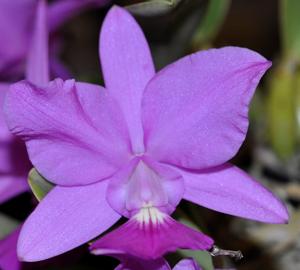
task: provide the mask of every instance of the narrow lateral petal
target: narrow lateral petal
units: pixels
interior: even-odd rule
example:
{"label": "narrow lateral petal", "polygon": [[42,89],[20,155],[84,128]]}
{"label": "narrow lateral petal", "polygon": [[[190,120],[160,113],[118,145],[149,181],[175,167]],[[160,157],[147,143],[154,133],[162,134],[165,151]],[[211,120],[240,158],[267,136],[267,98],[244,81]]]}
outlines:
{"label": "narrow lateral petal", "polygon": [[51,4],[49,8],[48,18],[50,31],[54,31],[67,21],[73,17],[86,10],[90,8],[94,8],[103,6],[109,2],[111,0],[64,0],[62,1],[57,1]]}
{"label": "narrow lateral petal", "polygon": [[227,47],[219,49],[213,49],[196,53],[183,58],[160,71],[147,85],[142,102],[142,110],[146,149],[148,153],[160,161],[187,168],[199,169],[223,164],[235,155],[245,138],[248,126],[248,104],[261,77],[270,66],[270,62],[258,54],[247,49],[235,47]]}
{"label": "narrow lateral petal", "polygon": [[[213,244],[213,240],[207,236],[173,220],[172,218],[166,215],[162,217],[157,211],[152,217],[146,217],[147,213],[142,212],[141,215],[131,219],[127,222],[115,230],[105,235],[91,245],[91,250],[93,254],[100,255],[109,251],[115,251],[115,253],[126,254],[146,260],[154,260],[159,258],[169,252],[173,252],[179,249],[206,250],[211,248]],[[146,209],[142,211],[155,211],[155,209]],[[141,218],[145,218],[142,224],[141,222]],[[155,218],[152,222],[151,218]]]}
{"label": "narrow lateral petal", "polygon": [[181,174],[185,180],[185,191],[184,198],[197,204],[220,212],[254,220],[271,223],[286,223],[288,220],[288,213],[286,207],[269,191],[243,171],[233,165],[227,164],[220,167],[197,173],[192,173],[181,170]]}
{"label": "narrow lateral petal", "polygon": [[4,175],[0,175],[0,204],[5,202],[10,199],[20,194],[29,190],[29,187],[27,183],[27,179],[25,175],[23,176]]}
{"label": "narrow lateral petal", "polygon": [[21,263],[18,259],[16,253],[17,241],[19,235],[20,229],[18,229],[2,240],[0,240],[0,269],[3,270],[20,270],[21,268]]}
{"label": "narrow lateral petal", "polygon": [[112,94],[114,98],[118,101],[125,116],[129,129],[132,145],[132,151],[136,153],[140,153],[144,151],[143,140],[143,134],[140,111],[141,107],[141,100],[142,94],[147,83],[154,76],[154,68],[151,56],[147,42],[142,31],[132,16],[125,10],[119,7],[114,6],[107,15],[103,24],[100,36],[100,43],[99,47],[101,63],[106,87]]}
{"label": "narrow lateral petal", "polygon": [[16,83],[11,87],[6,99],[5,110],[9,127],[13,133],[25,140],[30,159],[39,172],[51,182],[62,185],[82,185],[96,182],[111,175],[120,167],[127,163],[129,152],[129,142],[125,124],[117,105],[107,94],[106,90],[98,86],[85,83],[76,83],[72,80],[64,81],[57,79],[45,87],[39,87],[27,82]]}
{"label": "narrow lateral petal", "polygon": [[103,181],[98,183],[82,187],[55,187],[40,203],[26,221],[22,228],[18,244],[18,255],[21,260],[26,261],[37,261],[46,259],[63,253],[83,244],[99,235],[106,230],[117,221],[120,217],[107,203],[105,197],[107,182]]}
{"label": "narrow lateral petal", "polygon": [[180,261],[174,266],[173,270],[202,270],[202,268],[198,266],[197,262],[194,259],[190,258],[188,259],[184,259]]}
{"label": "narrow lateral petal", "polygon": [[26,78],[33,83],[40,85],[47,85],[49,81],[49,67],[48,36],[47,13],[47,5],[45,0],[40,0],[38,4],[36,15],[35,24],[34,28],[33,33],[29,47],[26,70]]}

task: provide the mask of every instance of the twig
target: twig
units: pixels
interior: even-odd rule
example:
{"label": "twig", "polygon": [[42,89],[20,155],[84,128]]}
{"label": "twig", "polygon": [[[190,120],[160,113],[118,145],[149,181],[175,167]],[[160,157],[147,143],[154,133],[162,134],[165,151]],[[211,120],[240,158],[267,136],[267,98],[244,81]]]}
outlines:
{"label": "twig", "polygon": [[235,259],[235,260],[239,260],[243,258],[242,252],[239,249],[238,251],[226,250],[222,249],[215,245],[213,245],[212,249],[209,251],[212,257],[213,256],[229,256]]}

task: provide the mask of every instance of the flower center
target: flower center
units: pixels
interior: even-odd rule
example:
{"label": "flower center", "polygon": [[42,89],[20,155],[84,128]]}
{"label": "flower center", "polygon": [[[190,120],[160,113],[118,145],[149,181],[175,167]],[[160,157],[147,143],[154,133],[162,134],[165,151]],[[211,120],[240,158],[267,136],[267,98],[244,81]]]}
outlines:
{"label": "flower center", "polygon": [[133,218],[139,222],[141,224],[147,225],[151,223],[151,224],[155,225],[163,223],[165,218],[166,214],[165,214],[155,207],[154,207],[151,205],[146,205],[136,214],[135,214]]}
{"label": "flower center", "polygon": [[[168,214],[172,213],[182,197],[184,189],[182,177],[167,167],[154,162],[150,159],[142,157],[133,159],[130,165],[127,169],[123,171],[118,175],[109,184],[107,198],[110,205],[114,210],[129,218],[133,217],[144,208],[154,207],[160,211]],[[152,214],[153,210],[148,213]]]}
{"label": "flower center", "polygon": [[149,209],[146,211],[154,212],[149,210],[153,207],[158,207],[166,205],[168,203],[168,199],[163,187],[161,177],[152,169],[146,164],[140,160],[136,167],[129,180],[127,189],[126,208],[129,211],[145,211],[142,209]]}
{"label": "flower center", "polygon": [[145,153],[144,151],[137,151],[139,152],[135,152],[134,155],[136,157],[143,157]]}

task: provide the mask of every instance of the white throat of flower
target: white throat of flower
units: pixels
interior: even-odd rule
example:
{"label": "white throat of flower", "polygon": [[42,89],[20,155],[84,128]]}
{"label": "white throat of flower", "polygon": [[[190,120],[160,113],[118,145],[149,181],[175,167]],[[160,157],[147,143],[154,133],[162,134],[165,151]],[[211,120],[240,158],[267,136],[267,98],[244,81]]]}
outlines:
{"label": "white throat of flower", "polygon": [[155,225],[163,223],[166,215],[157,208],[152,206],[153,205],[145,205],[144,207],[140,209],[138,213],[132,218],[136,219],[140,224],[144,225],[143,224],[147,225],[151,224]]}

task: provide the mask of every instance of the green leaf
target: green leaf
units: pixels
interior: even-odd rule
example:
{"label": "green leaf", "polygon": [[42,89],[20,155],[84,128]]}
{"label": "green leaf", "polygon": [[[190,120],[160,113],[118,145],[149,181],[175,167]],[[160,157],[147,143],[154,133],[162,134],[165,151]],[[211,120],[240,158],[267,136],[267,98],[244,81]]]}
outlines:
{"label": "green leaf", "polygon": [[300,143],[300,69],[298,69],[295,75],[295,85],[296,83],[295,90],[295,109],[297,125],[297,144],[299,147]]}
{"label": "green leaf", "polygon": [[[184,250],[179,250],[178,253],[184,257],[189,257],[194,258],[197,262],[202,268],[204,270],[214,270],[213,262],[212,260],[212,256],[206,251],[202,251]],[[179,217],[180,222],[186,225],[187,226],[192,228],[196,230],[199,230],[198,226],[195,224],[190,220],[185,217],[181,217],[180,219]]]}
{"label": "green leaf", "polygon": [[231,0],[210,0],[204,17],[197,29],[194,37],[192,43],[195,50],[202,46],[210,43],[216,35],[221,27],[228,12],[230,6]]}
{"label": "green leaf", "polygon": [[28,178],[28,182],[31,189],[36,198],[40,201],[44,198],[49,191],[54,187],[54,184],[53,184],[48,181],[41,175],[40,176],[39,172],[34,168],[30,170]]}
{"label": "green leaf", "polygon": [[18,221],[1,213],[0,214],[0,239],[4,238],[6,236],[16,229],[18,227],[19,223]]}
{"label": "green leaf", "polygon": [[127,9],[131,12],[137,15],[144,16],[153,16],[162,15],[167,13],[171,11],[178,6],[182,0],[149,0],[151,1],[147,1],[139,3],[126,6]]}
{"label": "green leaf", "polygon": [[266,101],[267,109],[268,137],[272,147],[276,154],[283,160],[288,159],[294,152],[296,147],[297,133],[296,129],[297,123],[296,124],[295,101],[295,75],[287,64],[282,63],[278,68],[274,70],[269,81],[269,94]]}
{"label": "green leaf", "polygon": [[281,32],[281,36],[284,55],[288,55],[294,57],[300,58],[300,18],[299,14],[300,10],[300,0],[280,0],[280,10]]}

